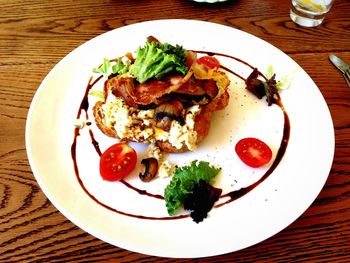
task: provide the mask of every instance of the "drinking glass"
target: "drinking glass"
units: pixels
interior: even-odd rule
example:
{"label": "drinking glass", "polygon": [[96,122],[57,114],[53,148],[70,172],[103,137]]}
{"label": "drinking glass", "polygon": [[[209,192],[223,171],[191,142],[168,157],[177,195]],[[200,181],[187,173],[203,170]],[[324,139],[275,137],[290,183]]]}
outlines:
{"label": "drinking glass", "polygon": [[290,16],[293,21],[301,26],[312,27],[320,25],[323,21],[326,15],[329,11],[333,4],[334,0],[292,0],[292,5],[290,11]]}

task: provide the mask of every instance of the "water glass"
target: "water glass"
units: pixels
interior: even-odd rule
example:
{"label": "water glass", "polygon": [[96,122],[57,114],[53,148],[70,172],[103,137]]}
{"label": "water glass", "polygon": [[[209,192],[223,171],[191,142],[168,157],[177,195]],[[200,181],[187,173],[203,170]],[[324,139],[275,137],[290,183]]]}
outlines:
{"label": "water glass", "polygon": [[292,4],[290,12],[290,16],[293,21],[301,26],[312,27],[320,25],[323,21],[326,15],[329,11],[334,1],[335,0],[292,0]]}

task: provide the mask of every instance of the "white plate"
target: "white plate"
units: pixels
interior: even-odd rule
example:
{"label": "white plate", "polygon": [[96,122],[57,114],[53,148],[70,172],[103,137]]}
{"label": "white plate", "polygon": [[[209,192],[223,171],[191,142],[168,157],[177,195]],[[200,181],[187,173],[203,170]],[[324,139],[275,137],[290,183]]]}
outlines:
{"label": "white plate", "polygon": [[[248,247],[268,238],[285,228],[300,216],[313,202],[324,185],[331,167],[334,153],[334,133],[331,116],[322,95],[310,77],[288,56],[268,43],[249,34],[226,26],[205,22],[189,20],[162,20],[141,23],[122,27],[96,37],[77,48],[58,63],[42,82],[34,98],[28,114],[26,130],[26,144],[29,161],[37,181],[51,202],[71,221],[89,233],[116,246],[138,252],[158,256],[187,258],[211,256],[231,252]],[[183,45],[186,49],[203,50],[226,54],[242,59],[265,73],[269,64],[273,66],[278,79],[288,75],[291,81],[289,88],[280,93],[291,123],[290,139],[285,155],[276,170],[259,186],[243,197],[227,205],[211,210],[207,219],[197,225],[189,218],[173,220],[149,220],[122,215],[105,208],[90,198],[79,184],[74,170],[71,152],[74,135],[73,123],[94,67],[98,66],[104,58],[114,58],[143,45],[148,35],[156,36],[160,41]],[[267,168],[253,169],[246,167],[237,157],[234,151],[235,144],[240,138],[252,136],[262,139],[269,144],[275,154],[279,147],[283,128],[283,117],[280,109],[275,106],[267,107],[265,100],[258,100],[246,91],[243,82],[230,74],[232,84],[230,91],[230,102],[226,110],[215,113],[209,135],[196,152],[169,156],[170,161],[185,164],[195,159],[206,160],[224,168],[215,185],[228,191],[249,185],[260,178]],[[101,202],[114,209],[133,214],[139,214],[149,217],[167,217],[164,201],[140,195],[119,183],[107,183],[100,178],[98,170],[98,156],[91,143],[86,127],[78,138],[77,145],[78,166],[81,178],[87,190]],[[166,180],[157,180],[147,184],[138,182],[137,171],[128,180],[134,185],[150,192],[162,194]],[[247,77],[252,68],[226,58],[218,57],[224,65]],[[91,127],[102,151],[116,141],[104,136],[92,125]],[[133,144],[139,154],[139,162],[143,156],[145,146]],[[101,88],[102,81],[95,86]]]}

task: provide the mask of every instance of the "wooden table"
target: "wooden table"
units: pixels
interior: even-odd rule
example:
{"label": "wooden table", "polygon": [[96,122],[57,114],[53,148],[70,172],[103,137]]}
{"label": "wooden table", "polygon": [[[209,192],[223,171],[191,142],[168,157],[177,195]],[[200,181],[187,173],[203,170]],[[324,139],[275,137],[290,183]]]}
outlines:
{"label": "wooden table", "polygon": [[[155,19],[179,18],[211,21],[243,30],[269,42],[289,55],[311,76],[327,101],[334,123],[336,147],[333,166],[325,186],[310,208],[297,220],[281,232],[265,241],[243,250],[228,254],[199,260],[187,259],[180,262],[350,262],[350,91],[340,73],[328,62],[328,55],[335,52],[350,63],[350,2],[346,0],[337,0],[321,26],[314,28],[300,27],[291,21],[289,15],[290,1],[268,0],[234,0],[216,4],[201,4],[186,0],[136,1],[132,0],[116,1],[87,0],[83,1],[53,0],[34,1],[2,0],[0,11],[0,99],[0,262],[175,262],[175,259],[159,258],[127,251],[103,242],[88,234],[67,220],[47,199],[36,182],[27,159],[24,137],[26,119],[32,98],[44,77],[57,62],[82,43],[102,33],[122,26]],[[321,149],[309,149],[311,156]]]}

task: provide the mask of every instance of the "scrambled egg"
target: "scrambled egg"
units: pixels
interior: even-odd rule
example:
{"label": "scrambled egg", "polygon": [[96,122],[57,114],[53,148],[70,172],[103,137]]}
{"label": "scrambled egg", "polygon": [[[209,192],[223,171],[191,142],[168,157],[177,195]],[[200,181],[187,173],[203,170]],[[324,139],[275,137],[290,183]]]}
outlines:
{"label": "scrambled egg", "polygon": [[139,110],[125,104],[123,100],[110,94],[108,97],[108,101],[103,105],[103,109],[106,115],[106,125],[114,128],[117,134],[120,139],[126,139],[139,142],[150,143],[154,143],[157,141],[169,141],[176,149],[181,149],[183,145],[186,145],[188,149],[192,151],[196,149],[197,134],[194,130],[194,118],[200,113],[200,109],[198,105],[193,106],[185,110],[185,124],[183,125],[173,119],[169,132],[156,127],[156,123],[154,119],[154,109],[148,110]]}
{"label": "scrambled egg", "polygon": [[147,149],[147,154],[148,158],[154,157],[153,158],[157,159],[158,163],[158,172],[156,176],[162,178],[168,177],[172,175],[174,173],[175,167],[175,166],[169,163],[166,159],[163,152],[156,146],[154,144],[150,144],[150,145]]}

